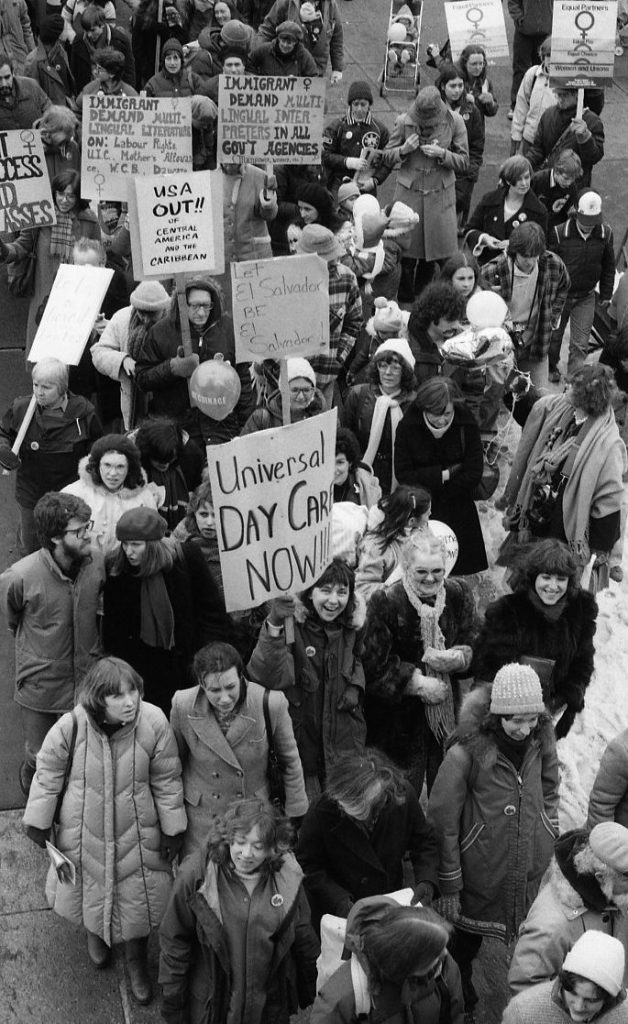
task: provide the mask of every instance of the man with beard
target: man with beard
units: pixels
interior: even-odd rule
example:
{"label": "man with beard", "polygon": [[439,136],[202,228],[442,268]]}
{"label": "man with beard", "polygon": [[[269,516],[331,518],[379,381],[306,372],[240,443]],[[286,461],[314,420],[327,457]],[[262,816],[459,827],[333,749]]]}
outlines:
{"label": "man with beard", "polygon": [[389,140],[389,131],[372,116],[373,95],[369,83],[365,81],[356,81],[350,85],[347,97],[347,109],[344,116],[335,120],[325,129],[323,137],[323,164],[327,172],[327,187],[335,196],[343,180],[353,177],[356,172],[362,172],[358,185],[361,192],[374,193],[390,173],[391,168],[381,163],[381,159],[374,161],[369,177],[367,160],[362,158],[362,149],[381,151],[379,156]]}
{"label": "man with beard", "polygon": [[444,342],[461,332],[467,302],[449,281],[438,281],[427,286],[422,292],[412,307],[408,324],[408,341],[416,361],[414,372],[418,385],[435,376],[439,376],[446,372],[449,376],[452,371],[445,368],[445,356],[442,350]]}
{"label": "man with beard", "polygon": [[16,681],[15,702],[20,705],[25,747],[25,758],[20,767],[20,786],[27,797],[36,766],[36,756],[48,731],[60,716],[74,707],[76,690],[89,666],[99,653],[98,613],[105,575],[103,554],[90,549],[90,529],[91,508],[80,498],[64,493],[48,492],[38,502],[34,511],[35,526],[41,545],[40,549],[15,563],[0,576],[0,598],[10,629],[16,639]]}
{"label": "man with beard", "polygon": [[31,78],[14,75],[15,62],[14,58],[0,51],[0,131],[31,128],[34,122],[40,118],[51,104],[50,100],[39,84]]}
{"label": "man with beard", "polygon": [[555,855],[548,870],[548,880],[537,896],[520,931],[508,975],[511,990],[516,993],[556,976],[569,950],[584,931],[595,930],[617,937],[628,950],[628,829],[616,822],[604,821],[591,830],[577,829],[565,833],[555,842]]}

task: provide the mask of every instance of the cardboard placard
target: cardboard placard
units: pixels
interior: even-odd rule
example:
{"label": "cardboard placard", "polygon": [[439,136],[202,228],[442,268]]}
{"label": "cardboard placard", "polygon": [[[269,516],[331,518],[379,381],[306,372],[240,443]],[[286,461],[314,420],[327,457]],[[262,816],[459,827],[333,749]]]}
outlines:
{"label": "cardboard placard", "polygon": [[615,40],[617,24],[617,0],[592,0],[588,2],[568,2],[564,0],[555,0],[553,8],[552,44],[550,63],[550,84],[561,88],[603,88],[612,85],[615,57]]}
{"label": "cardboard placard", "polygon": [[136,278],[165,277],[175,274],[206,272],[219,274],[224,272],[224,246],[222,208],[222,171],[201,171],[195,172],[135,178],[128,179],[129,218],[134,272]]}
{"label": "cardboard placard", "polygon": [[453,61],[457,60],[465,46],[472,44],[480,44],[485,51],[487,59],[491,63],[499,58],[508,57],[509,53],[503,10],[500,0],[456,0],[444,4]]}
{"label": "cardboard placard", "polygon": [[278,76],[230,75],[220,75],[219,86],[218,138],[218,162],[232,163],[257,162],[289,164],[321,163],[325,97],[325,80],[319,77],[305,78]]}
{"label": "cardboard placard", "polygon": [[78,266],[62,263],[58,270],[28,358],[28,362],[37,362],[44,357],[54,357],[69,365],[78,365],[114,273],[113,269],[88,266]]}
{"label": "cardboard placard", "polygon": [[40,131],[29,129],[0,131],[0,232],[13,232],[55,224],[56,216]]}
{"label": "cardboard placard", "polygon": [[332,514],[337,410],[333,409],[301,422],[240,437],[226,444],[207,448],[209,475],[215,514],[227,611],[246,610],[278,596],[302,591],[316,581],[332,559]]}
{"label": "cardboard placard", "polygon": [[128,176],[167,174],[192,169],[191,97],[163,98],[90,95],[83,97],[81,175],[81,192],[84,199],[126,201]]}
{"label": "cardboard placard", "polygon": [[307,254],[235,263],[231,264],[233,318],[237,361],[289,358],[293,356],[321,355],[329,351],[329,275],[327,263],[316,254]]}

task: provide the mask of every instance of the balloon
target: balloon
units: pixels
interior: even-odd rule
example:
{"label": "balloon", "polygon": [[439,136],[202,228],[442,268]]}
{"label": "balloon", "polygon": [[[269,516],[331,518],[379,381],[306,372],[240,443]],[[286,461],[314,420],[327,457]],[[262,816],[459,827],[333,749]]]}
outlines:
{"label": "balloon", "polygon": [[214,358],[200,364],[193,373],[189,383],[190,403],[206,416],[214,420],[222,421],[234,410],[240,397],[241,385],[237,371],[218,353]]}
{"label": "balloon", "polygon": [[467,318],[474,328],[496,327],[501,326],[508,314],[508,308],[504,300],[496,293],[489,291],[481,291],[471,296],[467,304],[466,311]]}
{"label": "balloon", "polygon": [[439,520],[430,519],[428,522],[428,528],[442,543],[445,556],[445,571],[447,577],[450,574],[458,557],[459,547],[456,535],[449,526]]}

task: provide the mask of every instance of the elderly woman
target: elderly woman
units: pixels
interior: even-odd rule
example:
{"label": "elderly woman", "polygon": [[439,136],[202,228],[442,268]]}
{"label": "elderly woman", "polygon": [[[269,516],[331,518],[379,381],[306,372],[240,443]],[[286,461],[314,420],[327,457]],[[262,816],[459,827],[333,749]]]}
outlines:
{"label": "elderly woman", "polygon": [[532,166],[525,156],[512,156],[499,169],[498,188],[484,194],[475,208],[465,227],[465,243],[482,264],[508,249],[508,240],[514,228],[527,221],[535,221],[547,235],[548,211],[531,189]]}
{"label": "elderly woman", "polygon": [[396,484],[394,469],[394,457],[396,432],[405,412],[416,396],[414,373],[415,359],[408,343],[404,338],[395,338],[384,341],[377,349],[368,368],[369,383],[356,385],[350,389],[346,398],[342,418],[343,424],[355,434],[362,450],[362,460],[372,468],[380,483],[383,493],[389,494]]}
{"label": "elderly woman", "polygon": [[[290,422],[298,422],[310,418],[325,410],[323,395],[316,387],[316,375],[310,363],[304,358],[293,357],[286,360],[286,370],[288,378],[290,410]],[[277,387],[264,400],[264,404],[255,409],[244,425],[241,436],[262,430],[283,425],[282,391]]]}
{"label": "elderly woman", "polygon": [[73,494],[83,499],[92,508],[91,545],[105,555],[117,548],[116,526],[119,519],[127,510],[142,506],[156,510],[159,503],[155,487],[148,484],[140,463],[140,453],[131,439],[122,435],[108,434],[95,442],[89,455],[82,459],[79,465],[79,479],[63,488],[64,492]]}
{"label": "elderly woman", "polygon": [[615,421],[612,405],[615,387],[612,370],[607,366],[585,364],[570,375],[570,388],[565,394],[544,396],[535,403],[525,425],[502,500],[510,533],[500,548],[499,563],[508,566],[523,544],[546,537],[566,542],[580,567],[586,565],[594,552],[604,564],[619,535],[623,488],[622,477],[626,467],[626,450]]}
{"label": "elderly woman", "polygon": [[288,1024],[290,1015],[311,1004],[315,996],[316,962],[320,947],[312,930],[308,905],[302,886],[302,873],[291,851],[295,835],[288,821],[259,799],[237,800],[212,823],[206,844],[186,859],[176,876],[173,893],[160,928],[160,962],[159,979],[162,989],[162,1015],[168,1024],[233,1024],[245,1020],[257,1024]]}
{"label": "elderly woman", "polygon": [[74,395],[68,391],[68,367],[58,359],[50,357],[39,361],[32,369],[33,395],[37,402],[35,413],[28,426],[18,457],[11,450],[24,420],[31,399],[30,395],[17,397],[5,414],[0,425],[0,467],[5,474],[17,469],[15,491],[20,514],[19,545],[21,553],[25,555],[35,551],[39,546],[34,527],[33,510],[39,499],[47,492],[60,490],[76,477],[79,463],[102,433],[102,427],[92,404],[82,396]]}
{"label": "elderly woman", "polygon": [[469,151],[465,124],[460,114],[448,108],[435,87],[429,86],[421,89],[409,111],[398,118],[383,155],[384,162],[398,169],[394,199],[402,202],[419,215],[420,221],[411,234],[406,256],[402,261],[402,279],[400,290],[406,292],[402,299],[412,301],[415,291],[414,283],[417,259],[429,263],[446,259],[455,253],[458,247],[455,201],[455,177],[468,169]]}
{"label": "elderly woman", "polygon": [[426,776],[429,791],[442,760],[444,741],[455,725],[455,706],[460,703],[459,679],[469,674],[476,631],[476,617],[473,593],[467,582],[461,579],[446,579],[444,545],[428,530],[420,530],[410,534],[402,552],[403,578],[386,589],[378,590],[370,597],[362,647],[362,656],[366,680],[366,713],[369,744],[380,748],[405,770],[419,796]]}
{"label": "elderly woman", "polygon": [[240,797],[270,798],[267,769],[269,743],[265,725],[264,697],[267,692],[268,714],[277,755],[281,764],[286,796],[285,811],[291,818],[301,819],[308,807],[301,764],[296,745],[286,697],[280,692],[270,692],[245,678],[242,659],[235,648],[226,643],[216,642],[198,650],[193,663],[193,673],[198,685],[174,694],[170,719],[176,737],[183,768],[184,793],[188,814],[188,828],[185,841],[186,854],[198,848],[205,842],[214,818]]}
{"label": "elderly woman", "polygon": [[546,705],[552,714],[563,712],[556,725],[557,739],[566,736],[577,714],[583,710],[585,695],[593,670],[597,606],[594,596],[578,585],[578,565],[566,544],[547,539],[534,544],[516,567],[510,579],[513,592],[500,598],[486,609],[484,622],[474,650],[473,673],[476,681],[491,681],[502,665],[517,661],[532,664],[540,676]]}

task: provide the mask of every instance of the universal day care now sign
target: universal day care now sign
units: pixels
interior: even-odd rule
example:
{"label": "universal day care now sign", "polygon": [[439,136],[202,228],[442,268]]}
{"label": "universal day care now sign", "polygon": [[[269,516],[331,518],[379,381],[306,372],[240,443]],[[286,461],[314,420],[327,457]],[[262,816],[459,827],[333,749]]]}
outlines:
{"label": "universal day care now sign", "polygon": [[208,446],[207,453],[227,611],[245,610],[273,598],[305,589],[316,581],[332,559],[332,514],[337,410],[333,409],[302,422],[258,432],[218,446]]}

